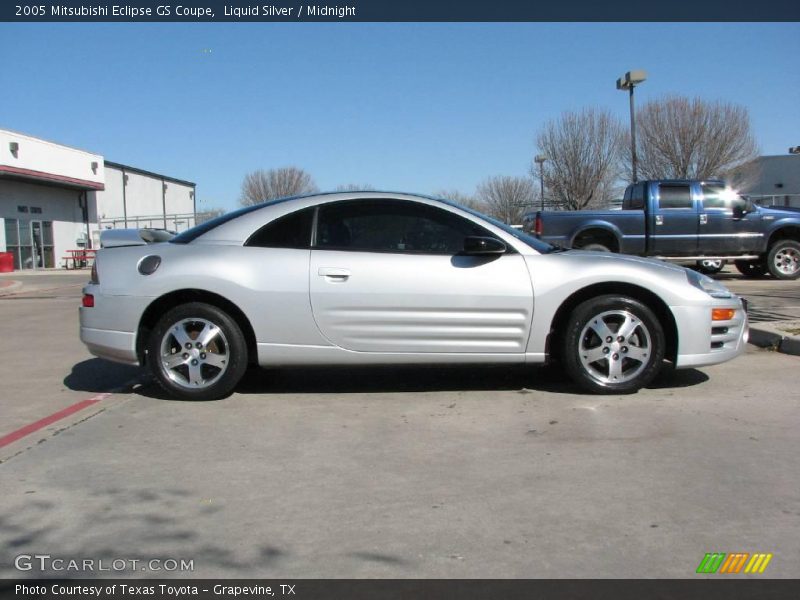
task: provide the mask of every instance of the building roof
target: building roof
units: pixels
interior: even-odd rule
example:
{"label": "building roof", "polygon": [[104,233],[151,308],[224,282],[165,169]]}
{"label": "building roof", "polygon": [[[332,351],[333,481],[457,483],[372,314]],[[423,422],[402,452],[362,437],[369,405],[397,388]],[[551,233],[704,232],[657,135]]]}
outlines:
{"label": "building roof", "polygon": [[160,179],[166,182],[170,182],[194,188],[196,187],[196,183],[172,177],[149,171],[143,169],[106,160],[104,160],[105,167],[108,167],[123,170],[127,173],[134,173]]}

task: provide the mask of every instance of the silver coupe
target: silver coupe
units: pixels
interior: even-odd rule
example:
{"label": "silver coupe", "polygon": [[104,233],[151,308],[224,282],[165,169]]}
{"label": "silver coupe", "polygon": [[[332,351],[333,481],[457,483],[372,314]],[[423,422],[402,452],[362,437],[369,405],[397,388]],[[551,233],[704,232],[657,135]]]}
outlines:
{"label": "silver coupe", "polygon": [[718,282],[696,272],[654,260],[589,251],[566,250],[551,246],[493,219],[447,200],[404,194],[349,192],[280,199],[231,212],[173,237],[154,230],[111,230],[105,233],[80,310],[80,337],[92,354],[109,360],[148,366],[157,382],[173,397],[201,400],[225,397],[233,391],[249,364],[265,366],[310,365],[537,363],[559,360],[571,378],[586,391],[598,393],[632,393],[652,380],[667,361],[680,369],[725,362],[744,352],[749,329],[743,302]]}

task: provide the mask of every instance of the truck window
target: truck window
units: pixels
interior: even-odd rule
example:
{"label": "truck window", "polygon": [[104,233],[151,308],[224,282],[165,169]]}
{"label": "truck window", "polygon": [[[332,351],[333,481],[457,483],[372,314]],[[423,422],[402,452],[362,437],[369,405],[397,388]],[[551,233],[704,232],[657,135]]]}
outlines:
{"label": "truck window", "polygon": [[704,209],[723,209],[728,210],[733,209],[736,205],[746,208],[746,200],[734,191],[722,185],[716,184],[702,184],[703,202]]}
{"label": "truck window", "polygon": [[623,200],[623,210],[640,210],[644,208],[644,196],[645,184],[641,183],[640,184],[632,185],[627,188]]}
{"label": "truck window", "polygon": [[691,195],[691,190],[689,185],[677,184],[679,185],[659,185],[659,195],[658,204],[660,209],[689,209],[693,208],[693,203]]}

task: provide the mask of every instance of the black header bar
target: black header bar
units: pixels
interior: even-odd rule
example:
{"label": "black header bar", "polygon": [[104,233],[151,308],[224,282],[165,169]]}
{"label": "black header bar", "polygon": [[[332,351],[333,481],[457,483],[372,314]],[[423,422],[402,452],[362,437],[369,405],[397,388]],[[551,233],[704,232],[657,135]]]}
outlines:
{"label": "black header bar", "polygon": [[0,21],[15,22],[560,22],[635,22],[639,21],[706,22],[747,22],[800,21],[800,2],[793,0],[676,0],[669,2],[648,2],[639,0],[333,0],[316,2],[305,0],[244,1],[230,0],[181,0],[171,3],[167,0],[96,1],[62,0],[13,0],[0,3]]}

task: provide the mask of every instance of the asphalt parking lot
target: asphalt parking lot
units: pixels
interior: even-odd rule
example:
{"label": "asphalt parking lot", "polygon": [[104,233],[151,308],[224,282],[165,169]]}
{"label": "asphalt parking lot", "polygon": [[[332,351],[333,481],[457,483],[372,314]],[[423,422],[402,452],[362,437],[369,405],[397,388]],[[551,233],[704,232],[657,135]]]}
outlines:
{"label": "asphalt parking lot", "polygon": [[[17,556],[45,554],[64,559],[125,560],[125,569],[102,572],[44,571],[65,576],[321,577],[522,578],[555,577],[693,577],[706,552],[772,552],[766,577],[797,577],[800,563],[800,490],[797,479],[800,450],[800,357],[751,348],[743,358],[715,367],[669,373],[635,396],[580,396],[557,370],[548,368],[397,368],[252,371],[230,399],[197,404],[168,400],[136,369],[91,358],[77,338],[77,307],[85,272],[29,276],[22,287],[0,297],[2,416],[0,432],[0,577],[38,577],[41,570],[17,571]],[[750,299],[755,319],[800,318],[800,282],[746,281],[726,271],[719,278]],[[194,561],[192,571],[142,571],[151,559]],[[7,444],[8,435],[77,405],[81,408]]]}

